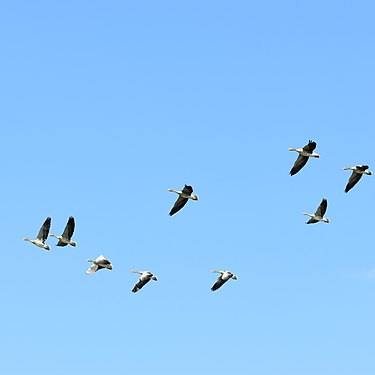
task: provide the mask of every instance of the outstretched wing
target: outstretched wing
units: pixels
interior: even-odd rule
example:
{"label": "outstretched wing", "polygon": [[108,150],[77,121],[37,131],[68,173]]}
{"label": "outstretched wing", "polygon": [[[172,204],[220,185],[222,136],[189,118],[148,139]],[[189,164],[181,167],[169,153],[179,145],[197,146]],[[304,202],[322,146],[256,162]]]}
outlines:
{"label": "outstretched wing", "polygon": [[179,196],[174,205],[169,213],[170,216],[174,215],[176,213],[184,207],[188,200],[188,198],[184,198],[181,196]]}
{"label": "outstretched wing", "polygon": [[41,227],[37,236],[37,239],[41,240],[44,244],[45,241],[48,237],[49,232],[51,223],[51,218],[49,217],[47,217],[45,221]]}
{"label": "outstretched wing", "polygon": [[150,281],[150,278],[140,278],[133,288],[132,291],[134,293],[138,292],[140,289]]}
{"label": "outstretched wing", "polygon": [[316,142],[314,142],[310,140],[309,139],[309,143],[303,147],[303,149],[305,152],[312,153],[316,147]]}
{"label": "outstretched wing", "polygon": [[101,255],[97,257],[95,261],[98,262],[103,261],[107,261],[107,259],[102,255]]}
{"label": "outstretched wing", "polygon": [[[90,274],[94,273],[99,269],[99,265],[95,263],[93,263],[85,272],[85,274]],[[101,266],[100,268],[102,268]]]}
{"label": "outstretched wing", "polygon": [[309,157],[299,154],[299,155],[294,164],[290,172],[291,177],[292,176],[300,171],[306,164],[309,158]]}
{"label": "outstretched wing", "polygon": [[227,280],[225,280],[221,277],[223,276],[219,276],[217,280],[213,286],[211,287],[211,291],[214,291],[220,288]]}
{"label": "outstretched wing", "polygon": [[311,218],[305,223],[307,224],[316,223],[320,220],[313,219],[315,218]]}
{"label": "outstretched wing", "polygon": [[[353,171],[346,186],[345,191],[346,193],[356,185],[361,178],[363,174],[357,173],[354,171]],[[367,168],[363,170],[365,170],[369,168],[366,166]]]}
{"label": "outstretched wing", "polygon": [[321,203],[315,213],[315,216],[318,216],[323,217],[326,211],[327,207],[327,200],[323,198],[322,202]]}
{"label": "outstretched wing", "polygon": [[62,237],[67,239],[70,241],[72,236],[74,232],[75,226],[75,222],[73,216],[69,217],[68,221],[65,227],[64,231],[62,235]]}

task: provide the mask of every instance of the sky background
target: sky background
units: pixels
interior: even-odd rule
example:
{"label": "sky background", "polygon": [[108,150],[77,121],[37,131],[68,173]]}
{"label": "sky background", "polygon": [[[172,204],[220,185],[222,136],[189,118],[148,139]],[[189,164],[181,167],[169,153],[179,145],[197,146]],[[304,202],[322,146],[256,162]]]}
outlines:
{"label": "sky background", "polygon": [[[343,191],[351,173],[341,168],[364,163],[374,168],[375,6],[372,1],[103,1],[14,1],[0,3],[0,85],[2,252],[1,288],[2,292],[0,356],[2,371],[6,375],[127,374],[143,371],[156,375],[233,373],[247,375],[374,375],[375,257],[373,245],[374,177],[365,176],[347,195]],[[49,237],[50,253],[22,240],[23,236],[34,238],[47,215],[52,217],[51,233],[61,234],[70,214],[76,218],[75,247],[55,248],[56,239]],[[311,159],[303,170],[291,178],[288,174],[298,154],[286,149],[305,146],[309,139],[316,141],[320,159]],[[177,197],[166,188],[180,189],[186,184],[192,185],[200,201],[190,202],[172,218],[167,215]],[[323,197],[327,198],[329,224],[305,225],[304,211],[314,213]],[[130,269],[151,270],[160,280],[147,284],[137,295],[130,292],[138,277]],[[114,270],[85,275],[89,259],[102,254],[112,262]],[[228,269],[238,276],[214,293],[209,290],[217,276],[210,269]]]}

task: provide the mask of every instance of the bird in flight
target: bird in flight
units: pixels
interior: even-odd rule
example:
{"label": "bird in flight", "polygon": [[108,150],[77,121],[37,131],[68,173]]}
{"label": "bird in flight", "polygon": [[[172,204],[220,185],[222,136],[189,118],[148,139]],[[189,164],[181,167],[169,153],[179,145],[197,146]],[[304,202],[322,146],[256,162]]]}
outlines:
{"label": "bird in flight", "polygon": [[225,270],[213,270],[210,272],[216,273],[220,273],[220,275],[217,280],[211,288],[211,291],[215,291],[218,289],[225,283],[230,279],[232,279],[237,280],[237,276],[236,276],[230,272]]}
{"label": "bird in flight", "polygon": [[50,246],[45,244],[46,239],[47,239],[51,224],[51,218],[47,217],[40,229],[38,234],[36,238],[34,239],[30,239],[26,237],[22,240],[28,241],[39,247],[43,248],[46,250],[51,250]]}
{"label": "bird in flight", "polygon": [[71,241],[74,231],[75,227],[75,222],[73,216],[69,217],[69,218],[62,235],[56,235],[52,233],[48,235],[55,237],[59,240],[56,246],[61,246],[63,247],[68,245],[68,244],[74,247],[78,244],[75,243],[77,242]]}
{"label": "bird in flight", "polygon": [[288,148],[289,151],[295,151],[299,153],[299,154],[291,170],[290,171],[290,175],[292,176],[299,172],[306,164],[308,160],[311,157],[318,158],[321,156],[313,151],[316,149],[316,142],[309,140],[309,143],[302,148]]}
{"label": "bird in flight", "polygon": [[361,178],[363,174],[372,175],[372,172],[368,170],[370,166],[364,165],[355,165],[357,166],[349,167],[345,167],[342,169],[347,170],[351,170],[353,171],[346,186],[345,191],[346,193],[354,187],[358,182]]}
{"label": "bird in flight", "polygon": [[150,280],[157,281],[157,277],[152,274],[151,272],[147,271],[142,271],[132,270],[130,271],[134,273],[138,273],[141,275],[134,287],[133,286],[132,292],[135,293],[142,289],[144,285],[146,285]]}
{"label": "bird in flight", "polygon": [[193,189],[192,187],[185,184],[185,186],[182,191],[180,190],[168,189],[169,192],[173,192],[178,194],[179,196],[174,205],[169,213],[170,216],[172,216],[183,208],[189,199],[196,201],[198,200],[198,196],[195,194],[191,194],[193,193]]}
{"label": "bird in flight", "polygon": [[87,262],[92,262],[93,264],[84,272],[87,274],[91,274],[96,272],[101,269],[106,268],[109,270],[112,270],[112,264],[102,255],[101,255],[94,260],[90,259],[88,259]]}
{"label": "bird in flight", "polygon": [[326,223],[329,223],[330,222],[328,218],[324,218],[324,215],[327,209],[327,200],[323,198],[318,208],[314,214],[305,213],[305,211],[303,214],[310,217],[310,219],[305,223],[307,224],[316,223],[320,221],[322,221]]}

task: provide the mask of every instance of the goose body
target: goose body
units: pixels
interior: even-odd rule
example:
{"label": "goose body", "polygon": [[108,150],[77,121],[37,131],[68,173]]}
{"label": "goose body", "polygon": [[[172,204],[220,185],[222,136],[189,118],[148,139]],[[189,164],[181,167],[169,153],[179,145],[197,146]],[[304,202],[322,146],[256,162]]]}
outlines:
{"label": "goose body", "polygon": [[157,277],[152,274],[151,272],[147,271],[140,271],[132,270],[130,271],[134,273],[138,273],[141,275],[137,282],[134,286],[132,290],[133,293],[135,293],[142,289],[144,285],[146,285],[150,280],[157,281]]}
{"label": "goose body", "polygon": [[345,191],[346,193],[354,187],[358,182],[364,174],[371,175],[372,175],[372,172],[368,170],[370,166],[366,165],[357,165],[355,166],[342,168],[345,170],[352,170],[352,173],[346,186]]}
{"label": "goose body", "polygon": [[86,261],[94,263],[84,272],[87,274],[91,274],[96,272],[101,269],[106,268],[109,270],[112,270],[112,264],[102,255],[101,255],[94,260],[90,259],[89,259]]}
{"label": "goose body", "polygon": [[297,173],[305,166],[307,162],[310,157],[318,158],[321,156],[313,151],[316,149],[316,142],[309,140],[309,143],[302,148],[288,148],[289,151],[295,151],[299,153],[298,157],[295,162],[290,172],[291,177],[292,176]]}
{"label": "goose body", "polygon": [[324,215],[326,211],[327,207],[327,200],[323,198],[318,208],[314,214],[304,213],[303,214],[310,217],[310,219],[305,223],[307,224],[316,223],[320,221],[327,223],[329,223],[330,222],[328,218],[324,218]]}
{"label": "goose body", "polygon": [[26,237],[22,239],[28,241],[37,246],[46,250],[51,250],[50,246],[45,244],[46,239],[47,239],[51,224],[51,218],[47,217],[45,221],[41,227],[37,236],[35,239],[30,239]]}
{"label": "goose body", "polygon": [[230,272],[225,270],[213,270],[210,272],[216,273],[220,273],[220,275],[217,280],[211,288],[211,291],[215,291],[218,289],[225,283],[230,279],[232,279],[237,280],[237,276]]}
{"label": "goose body", "polygon": [[64,231],[62,235],[56,235],[51,233],[50,236],[52,236],[58,239],[59,240],[56,246],[67,246],[68,244],[75,247],[77,245],[76,242],[72,241],[71,239],[74,232],[75,226],[75,222],[73,217],[69,217],[68,221],[65,227]]}
{"label": "goose body", "polygon": [[178,194],[179,196],[174,205],[169,213],[170,217],[176,213],[183,208],[189,199],[196,201],[198,200],[198,196],[195,194],[191,194],[193,193],[193,189],[192,187],[185,184],[185,185],[182,191],[180,190],[168,189],[169,192],[173,192]]}

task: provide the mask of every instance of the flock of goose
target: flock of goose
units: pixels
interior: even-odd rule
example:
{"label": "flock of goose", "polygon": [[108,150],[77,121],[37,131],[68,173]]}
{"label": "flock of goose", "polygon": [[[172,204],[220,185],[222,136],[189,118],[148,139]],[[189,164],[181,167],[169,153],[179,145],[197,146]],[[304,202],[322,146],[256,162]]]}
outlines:
{"label": "flock of goose", "polygon": [[[290,172],[291,177],[292,176],[299,172],[306,164],[310,157],[319,159],[320,155],[314,152],[316,146],[316,142],[309,140],[308,144],[301,148],[288,148],[289,151],[295,151],[299,154]],[[358,182],[364,174],[372,175],[372,172],[368,170],[370,166],[366,165],[358,165],[351,167],[344,167],[343,170],[352,170],[352,173],[347,184],[345,188],[346,193],[354,187]],[[330,223],[329,219],[324,217],[327,209],[327,200],[323,198],[319,206],[314,214],[304,213],[303,214],[310,217],[306,224],[316,223],[320,221],[327,223]]]}
{"label": "flock of goose", "polygon": [[[28,241],[37,246],[46,250],[51,250],[51,247],[45,243],[48,237],[52,236],[58,239],[56,246],[65,246],[70,245],[74,247],[77,246],[77,242],[72,241],[72,237],[75,229],[75,219],[71,216],[69,218],[62,235],[56,235],[52,233],[49,233],[51,225],[51,218],[47,217],[40,229],[35,239],[23,238],[23,240]],[[178,198],[176,201],[169,214],[171,216],[181,210],[185,205],[189,199],[197,201],[199,196],[193,194],[193,189],[191,186],[185,185],[181,191],[179,190],[169,189],[167,190],[178,194]],[[102,255],[101,255],[94,259],[89,259],[86,261],[93,263],[85,272],[87,274],[92,274],[103,268],[110,270],[113,268],[111,262]],[[142,289],[150,280],[157,281],[157,277],[148,271],[143,271],[131,270],[131,272],[140,274],[140,277],[131,292],[135,293]],[[231,278],[237,281],[237,277],[230,272],[225,270],[213,270],[211,272],[220,273],[220,275],[210,290],[214,291],[218,289]]]}
{"label": "flock of goose", "polygon": [[[26,241],[28,241],[37,246],[46,250],[51,250],[51,247],[45,243],[48,237],[52,236],[58,239],[56,246],[77,246],[76,242],[72,241],[72,237],[75,229],[75,221],[73,217],[69,218],[62,235],[50,234],[51,218],[47,217],[40,229],[38,234],[35,239],[23,238]],[[315,153],[316,143],[310,140],[307,145],[301,148],[289,148],[288,151],[295,151],[299,154],[290,172],[291,176],[297,174],[306,164],[310,158],[320,158],[319,154]],[[198,201],[198,196],[194,194],[191,186],[185,185],[182,190],[168,189],[168,191],[178,194],[178,197],[169,213],[170,216],[174,215],[184,207],[189,200]],[[345,188],[346,193],[354,187],[365,173],[367,175],[372,175],[368,165],[356,165],[356,166],[342,168],[345,170],[351,170],[352,173]],[[324,217],[327,209],[327,200],[323,198],[319,206],[314,214],[310,214],[305,212],[303,214],[310,217],[306,224],[321,222],[329,223],[329,219]],[[94,263],[84,273],[91,274],[105,268],[112,271],[112,263],[101,254],[94,260],[89,258],[88,262]],[[148,271],[141,271],[131,270],[131,272],[140,274],[139,278],[132,290],[134,294],[144,287],[150,280],[157,281],[157,277]],[[212,270],[212,272],[221,274],[211,288],[214,292],[230,279],[237,280],[237,276],[226,270]]]}

